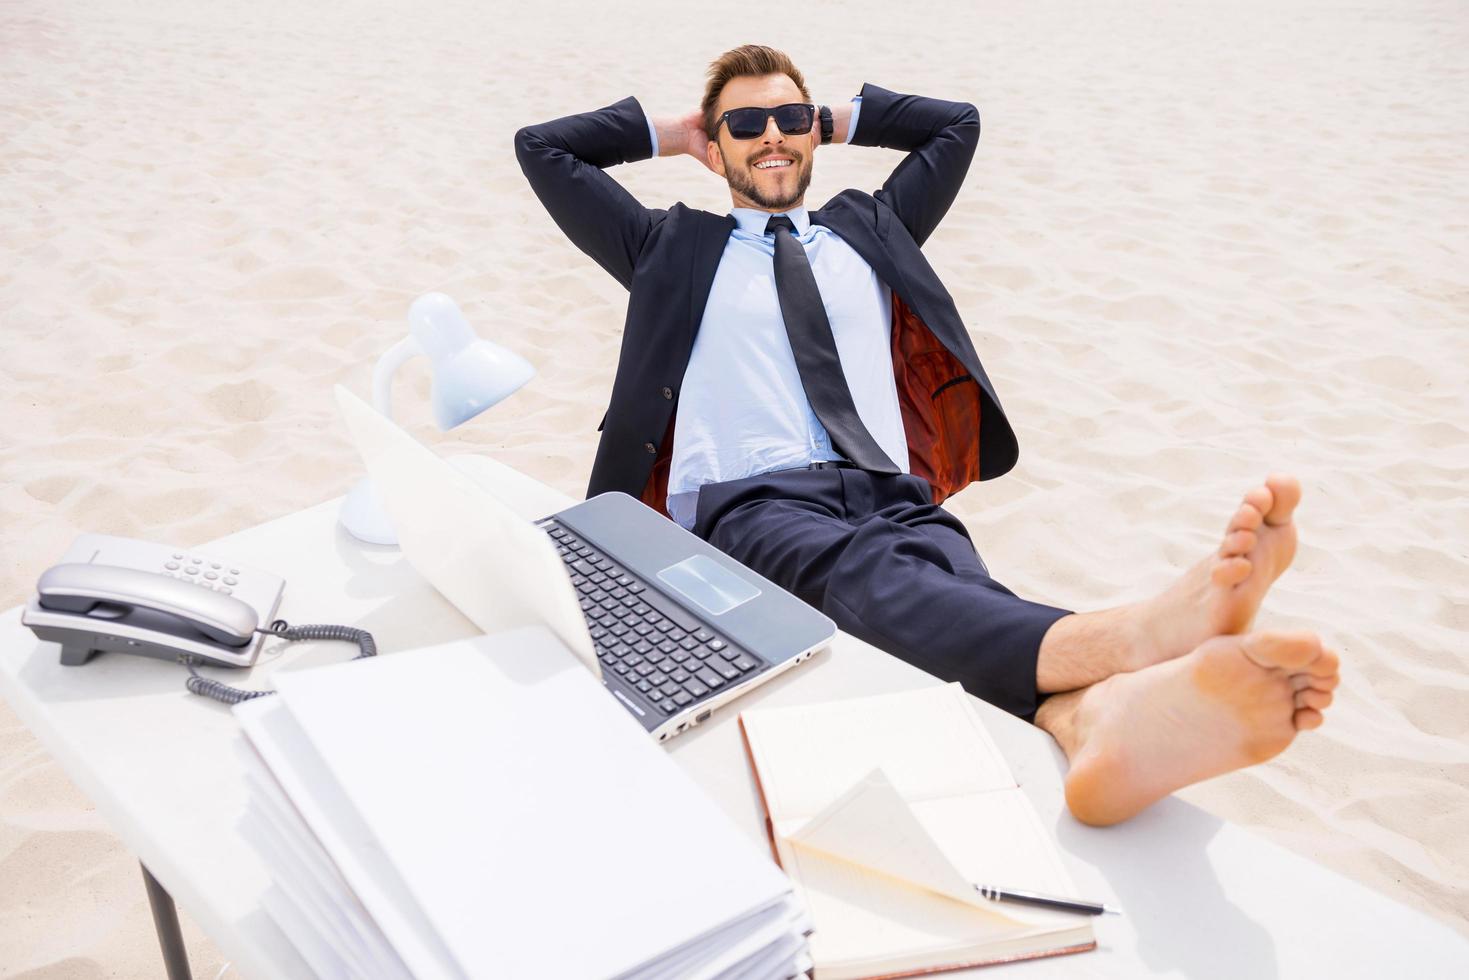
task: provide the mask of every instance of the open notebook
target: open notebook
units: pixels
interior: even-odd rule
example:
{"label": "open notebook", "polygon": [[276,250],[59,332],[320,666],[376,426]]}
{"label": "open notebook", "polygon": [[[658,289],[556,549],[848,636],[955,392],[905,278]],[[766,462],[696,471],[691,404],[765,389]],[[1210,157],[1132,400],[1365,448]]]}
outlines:
{"label": "open notebook", "polygon": [[1094,935],[1089,917],[986,900],[972,886],[979,884],[1075,897],[1076,893],[1050,838],[958,683],[893,694],[797,707],[748,710],[741,714],[742,729],[766,807],[775,856],[803,897],[815,927],[810,946],[819,980],[906,975],[1095,949]]}

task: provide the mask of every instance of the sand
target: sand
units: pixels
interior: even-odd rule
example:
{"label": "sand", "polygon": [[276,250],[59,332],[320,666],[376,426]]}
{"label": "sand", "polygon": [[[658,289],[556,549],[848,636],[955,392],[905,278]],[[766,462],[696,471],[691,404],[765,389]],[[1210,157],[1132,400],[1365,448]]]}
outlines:
{"label": "sand", "polygon": [[[817,101],[846,100],[864,83],[977,103],[985,132],[964,190],[925,252],[953,295],[1021,439],[1019,467],[952,499],[996,575],[1022,595],[1085,609],[1148,596],[1214,545],[1240,495],[1272,469],[1299,473],[1305,489],[1300,557],[1270,596],[1259,625],[1318,628],[1344,655],[1344,682],[1324,730],[1304,736],[1277,761],[1185,791],[1186,798],[1469,932],[1469,555],[1469,339],[1469,191],[1469,18],[1461,4],[1145,3],[1104,12],[1086,3],[939,3],[929,16],[867,1],[698,12],[685,5],[494,8],[486,4],[121,3],[18,0],[0,10],[0,607],[22,602],[36,577],[84,529],[194,545],[346,492],[359,471],[329,396],[333,381],[366,390],[374,357],[403,334],[408,303],[430,289],[456,296],[476,328],[532,359],[540,376],[517,396],[446,437],[430,426],[421,361],[399,376],[400,419],[437,446],[487,451],[569,494],[583,493],[620,341],[626,293],[562,237],[530,193],[511,150],[517,127],[636,96],[656,115],[691,111],[709,59],[747,40],[782,46],[802,65]],[[160,967],[135,861],[8,708],[0,704],[0,974],[36,977],[156,977]],[[728,209],[724,183],[685,158],[655,160],[612,171],[645,204]],[[895,151],[841,146],[820,150],[808,206],[849,187],[874,190],[902,157]],[[224,957],[190,925],[196,976],[214,976]]]}

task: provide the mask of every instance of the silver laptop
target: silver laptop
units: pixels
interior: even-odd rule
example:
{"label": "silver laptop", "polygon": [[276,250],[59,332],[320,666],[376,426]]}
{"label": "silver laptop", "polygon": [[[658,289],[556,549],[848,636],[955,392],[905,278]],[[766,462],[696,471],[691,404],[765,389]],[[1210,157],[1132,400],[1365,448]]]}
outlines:
{"label": "silver laptop", "polygon": [[501,500],[340,386],[337,397],[409,563],[487,632],[538,620],[549,626],[599,674],[607,690],[660,742],[699,724],[716,708],[812,656],[835,637],[836,625],[826,616],[626,494],[605,493],[532,523],[519,517]]}

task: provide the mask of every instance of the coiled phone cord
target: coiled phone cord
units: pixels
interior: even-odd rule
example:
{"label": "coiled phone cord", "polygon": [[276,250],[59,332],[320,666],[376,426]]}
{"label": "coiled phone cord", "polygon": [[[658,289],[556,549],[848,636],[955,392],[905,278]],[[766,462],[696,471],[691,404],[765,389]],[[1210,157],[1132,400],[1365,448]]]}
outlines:
{"label": "coiled phone cord", "polygon": [[[284,620],[276,620],[267,628],[256,628],[255,632],[278,637],[288,641],[313,640],[337,640],[355,643],[360,649],[354,660],[375,656],[377,652],[374,637],[367,631],[347,626],[318,624],[292,627]],[[200,675],[195,668],[196,659],[186,655],[179,658],[192,674],[186,684],[189,691],[232,705],[248,700],[276,693],[272,690],[248,690],[234,687]]]}

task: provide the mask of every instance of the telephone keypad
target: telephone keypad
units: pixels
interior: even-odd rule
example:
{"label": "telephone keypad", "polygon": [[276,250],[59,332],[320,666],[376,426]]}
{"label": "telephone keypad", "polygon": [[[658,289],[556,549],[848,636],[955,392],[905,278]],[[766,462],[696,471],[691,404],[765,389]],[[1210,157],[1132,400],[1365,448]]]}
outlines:
{"label": "telephone keypad", "polygon": [[[242,571],[236,567],[226,568],[222,563],[210,561],[200,557],[194,557],[182,552],[173,552],[170,557],[175,560],[164,561],[162,566],[170,577],[231,596],[240,582],[237,577]],[[206,563],[210,571],[203,571]]]}

